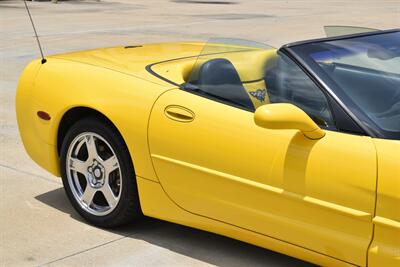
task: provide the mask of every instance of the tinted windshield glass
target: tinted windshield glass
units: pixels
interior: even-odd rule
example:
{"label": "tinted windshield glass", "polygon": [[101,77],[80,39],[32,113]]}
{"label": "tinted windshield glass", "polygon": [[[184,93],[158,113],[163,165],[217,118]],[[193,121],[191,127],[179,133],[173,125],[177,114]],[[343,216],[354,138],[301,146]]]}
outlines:
{"label": "tinted windshield glass", "polygon": [[316,68],[326,74],[320,77],[328,77],[335,85],[343,96],[351,101],[351,108],[356,108],[364,113],[388,138],[400,139],[400,32],[387,33],[341,39],[331,41],[310,43],[302,45],[301,52],[302,56]]}

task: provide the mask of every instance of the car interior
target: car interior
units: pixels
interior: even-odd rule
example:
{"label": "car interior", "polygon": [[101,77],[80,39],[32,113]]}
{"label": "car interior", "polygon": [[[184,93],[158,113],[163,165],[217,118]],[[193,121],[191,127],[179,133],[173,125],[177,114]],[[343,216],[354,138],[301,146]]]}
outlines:
{"label": "car interior", "polygon": [[[196,63],[192,70],[191,76],[184,85],[184,89],[194,91],[199,94],[251,111],[262,105],[270,103],[291,103],[296,105],[309,114],[314,121],[322,126],[327,126],[331,120],[331,116],[326,99],[323,94],[308,77],[294,63],[278,54],[275,49],[274,52],[262,53],[257,52],[258,57],[249,57],[247,52],[245,61],[242,57],[227,55],[224,58],[219,55],[212,59],[204,58]],[[255,73],[256,76],[249,77],[249,73]],[[254,59],[253,63],[250,59]]]}
{"label": "car interior", "polygon": [[199,57],[191,68],[190,73],[186,79],[183,87],[189,90],[195,91],[200,94],[237,106],[250,111],[254,111],[259,106],[269,103],[269,99],[265,82],[265,70],[267,63],[270,64],[276,60],[276,49],[269,50],[259,50],[234,53],[222,53],[211,56],[207,55]]}

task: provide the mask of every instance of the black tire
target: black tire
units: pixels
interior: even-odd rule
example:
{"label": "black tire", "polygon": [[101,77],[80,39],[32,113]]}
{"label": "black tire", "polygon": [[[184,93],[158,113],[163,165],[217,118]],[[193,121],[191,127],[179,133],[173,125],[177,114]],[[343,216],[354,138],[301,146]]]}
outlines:
{"label": "black tire", "polygon": [[[88,117],[82,119],[71,126],[66,135],[62,143],[60,157],[60,167],[62,179],[65,191],[71,203],[75,209],[82,217],[95,226],[107,228],[119,226],[130,223],[134,221],[142,216],[139,199],[135,173],[132,161],[127,148],[121,136],[115,128],[115,127],[100,117]],[[122,180],[121,178],[122,187],[119,201],[112,212],[102,216],[94,215],[83,209],[78,202],[72,192],[68,181],[66,164],[67,160],[67,153],[72,141],[80,134],[85,132],[92,132],[99,135],[107,141],[114,151],[119,162]]]}

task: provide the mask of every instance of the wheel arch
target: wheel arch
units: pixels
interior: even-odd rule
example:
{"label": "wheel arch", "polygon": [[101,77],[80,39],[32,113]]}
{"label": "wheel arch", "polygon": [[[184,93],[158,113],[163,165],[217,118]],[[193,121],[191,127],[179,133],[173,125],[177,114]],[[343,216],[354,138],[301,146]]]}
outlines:
{"label": "wheel arch", "polygon": [[57,135],[57,153],[60,157],[61,147],[64,139],[69,129],[73,126],[75,122],[79,121],[81,119],[89,117],[97,118],[111,127],[119,136],[122,140],[128,152],[131,162],[132,158],[124,138],[121,133],[117,127],[106,115],[99,111],[93,108],[84,106],[78,106],[71,108],[63,114],[63,115],[58,126]]}

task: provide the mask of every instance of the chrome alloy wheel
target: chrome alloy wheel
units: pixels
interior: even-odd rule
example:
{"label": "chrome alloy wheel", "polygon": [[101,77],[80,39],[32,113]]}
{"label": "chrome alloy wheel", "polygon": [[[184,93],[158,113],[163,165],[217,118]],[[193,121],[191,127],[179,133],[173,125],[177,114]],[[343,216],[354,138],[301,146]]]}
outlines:
{"label": "chrome alloy wheel", "polygon": [[97,216],[103,216],[108,214],[113,211],[119,202],[122,190],[122,177],[120,164],[116,155],[110,144],[98,134],[90,132],[84,132],[75,137],[69,146],[66,159],[66,169],[67,179],[72,192],[79,205],[86,211]]}

